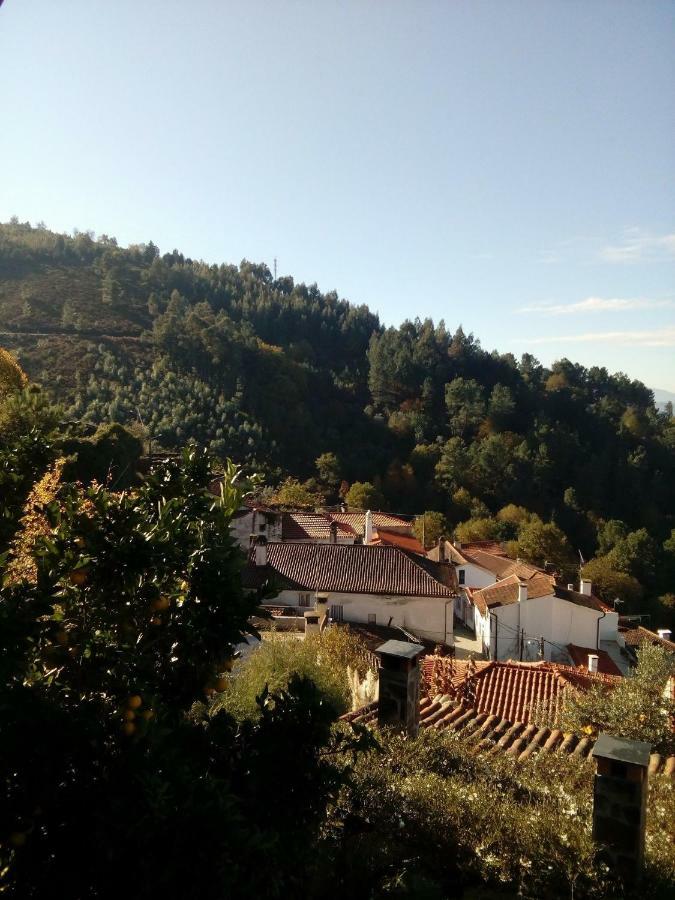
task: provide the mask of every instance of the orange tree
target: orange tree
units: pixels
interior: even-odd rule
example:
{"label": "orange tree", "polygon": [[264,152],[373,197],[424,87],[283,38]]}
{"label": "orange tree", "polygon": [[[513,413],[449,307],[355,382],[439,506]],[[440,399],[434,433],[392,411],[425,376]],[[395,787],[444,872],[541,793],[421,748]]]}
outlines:
{"label": "orange tree", "polygon": [[[229,521],[240,500],[237,471],[229,465],[219,499],[203,490],[211,477],[208,458],[191,448],[179,461],[165,462],[136,491],[115,494],[103,487],[63,484],[27,511],[23,533],[13,544],[0,603],[0,889],[9,897],[158,897],[288,896],[298,893],[310,847],[328,797],[339,787],[338,769],[331,765],[331,713],[312,683],[294,678],[282,695],[260,697],[260,719],[238,726],[225,713],[209,714],[205,699],[221,687],[235,646],[257,602],[243,594],[239,573],[244,558],[229,533]],[[283,836],[289,824],[296,834],[290,846]],[[35,527],[36,514],[47,522]],[[33,565],[21,564],[28,553]]]}

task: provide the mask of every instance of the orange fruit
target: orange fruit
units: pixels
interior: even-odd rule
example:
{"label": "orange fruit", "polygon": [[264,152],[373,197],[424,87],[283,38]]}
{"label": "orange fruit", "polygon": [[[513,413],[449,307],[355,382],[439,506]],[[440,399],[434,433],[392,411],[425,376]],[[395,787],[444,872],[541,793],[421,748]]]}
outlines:
{"label": "orange fruit", "polygon": [[130,709],[129,709],[124,712],[124,718],[128,721],[132,721],[135,717],[136,715],[134,711]]}
{"label": "orange fruit", "polygon": [[132,710],[137,709],[142,705],[142,697],[139,695],[133,695],[128,698],[127,703],[127,707]]}
{"label": "orange fruit", "polygon": [[233,668],[234,664],[234,658],[230,658],[223,663],[223,667],[224,671],[231,672]]}
{"label": "orange fruit", "polygon": [[226,689],[228,684],[228,680],[226,676],[221,676],[216,680],[215,685],[215,690],[220,693]]}
{"label": "orange fruit", "polygon": [[78,569],[70,572],[69,578],[71,583],[76,586],[81,586],[85,585],[88,580],[88,571],[84,569]]}
{"label": "orange fruit", "polygon": [[152,606],[153,610],[160,611],[165,610],[169,608],[171,604],[171,598],[165,595],[163,595],[153,601]]}
{"label": "orange fruit", "polygon": [[152,719],[154,716],[154,711],[151,709],[146,709],[142,714],[142,716],[146,721]]}
{"label": "orange fruit", "polygon": [[122,729],[126,736],[131,736],[135,733],[136,729],[136,725],[132,722],[125,722]]}

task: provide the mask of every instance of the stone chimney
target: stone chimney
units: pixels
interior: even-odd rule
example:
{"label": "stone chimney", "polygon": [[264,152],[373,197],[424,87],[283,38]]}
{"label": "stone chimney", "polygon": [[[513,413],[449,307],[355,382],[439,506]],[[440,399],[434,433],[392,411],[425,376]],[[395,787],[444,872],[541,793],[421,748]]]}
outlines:
{"label": "stone chimney", "polygon": [[518,581],[518,602],[521,603],[526,601],[528,596],[528,589],[526,581]]}
{"label": "stone chimney", "polygon": [[389,726],[405,732],[412,737],[417,735],[419,727],[419,708],[420,680],[419,657],[424,651],[423,645],[394,640],[389,640],[374,651],[380,659],[379,680],[378,723],[380,727]]}
{"label": "stone chimney", "polygon": [[657,634],[661,639],[670,641],[672,633],[670,629],[657,629]]}
{"label": "stone chimney", "polygon": [[336,521],[331,521],[329,527],[329,543],[336,544],[337,542],[338,526]]}
{"label": "stone chimney", "polygon": [[598,671],[599,658],[597,654],[588,654],[588,661],[587,665],[589,673],[597,673]]}
{"label": "stone chimney", "polygon": [[639,880],[644,856],[646,809],[648,786],[648,770],[651,748],[649,743],[614,737],[601,732],[592,752],[598,766],[594,784],[593,839],[602,845],[602,852],[611,870],[626,884],[634,884]]}
{"label": "stone chimney", "polygon": [[365,515],[364,538],[364,543],[368,544],[372,542],[373,538],[373,521],[372,514],[370,510],[368,510]]}
{"label": "stone chimney", "polygon": [[438,540],[438,559],[439,563],[444,563],[446,560],[445,542],[445,537],[441,536]]}
{"label": "stone chimney", "polygon": [[320,627],[322,626],[327,615],[328,594],[324,592],[317,592],[315,600],[315,610],[318,616],[318,622]]}
{"label": "stone chimney", "polygon": [[305,637],[312,634],[320,634],[320,619],[319,614],[316,609],[304,611],[305,625]]}
{"label": "stone chimney", "polygon": [[254,546],[255,562],[256,566],[267,566],[267,538],[263,535],[255,535],[253,542]]}
{"label": "stone chimney", "polygon": [[592,584],[591,580],[587,579],[580,579],[580,593],[589,596],[592,594]]}

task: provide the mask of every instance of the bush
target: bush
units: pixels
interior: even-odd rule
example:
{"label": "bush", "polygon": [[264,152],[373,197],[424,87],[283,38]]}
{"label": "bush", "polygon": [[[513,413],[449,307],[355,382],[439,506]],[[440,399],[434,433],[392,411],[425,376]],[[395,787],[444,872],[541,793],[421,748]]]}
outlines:
{"label": "bush", "polygon": [[351,709],[351,693],[347,672],[348,667],[364,675],[368,666],[368,655],[365,643],[346,628],[333,627],[319,635],[312,635],[304,639],[292,633],[269,632],[265,635],[261,645],[235,667],[226,689],[214,702],[214,709],[224,709],[238,720],[255,719],[260,713],[255,699],[266,688],[272,691],[284,690],[293,676],[302,676],[312,681],[335,718]]}

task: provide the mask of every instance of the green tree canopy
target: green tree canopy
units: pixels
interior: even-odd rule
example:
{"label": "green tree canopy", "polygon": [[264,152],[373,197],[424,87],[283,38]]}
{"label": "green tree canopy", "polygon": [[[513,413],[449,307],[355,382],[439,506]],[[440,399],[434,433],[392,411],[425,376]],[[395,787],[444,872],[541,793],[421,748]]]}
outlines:
{"label": "green tree canopy", "polygon": [[381,510],[384,505],[384,499],[379,489],[369,482],[357,482],[352,484],[345,497],[345,501],[349,508],[359,510]]}

